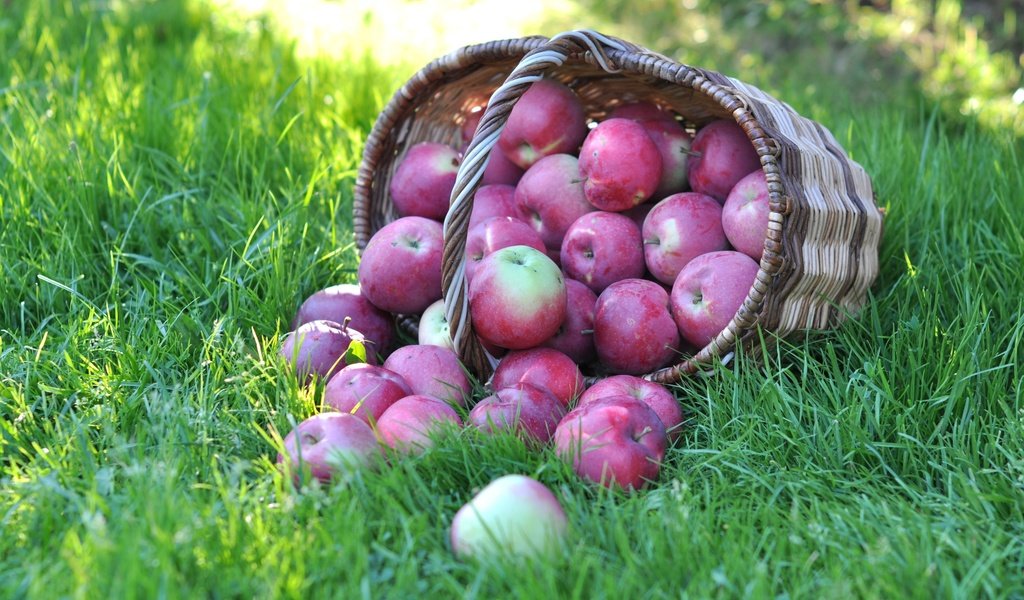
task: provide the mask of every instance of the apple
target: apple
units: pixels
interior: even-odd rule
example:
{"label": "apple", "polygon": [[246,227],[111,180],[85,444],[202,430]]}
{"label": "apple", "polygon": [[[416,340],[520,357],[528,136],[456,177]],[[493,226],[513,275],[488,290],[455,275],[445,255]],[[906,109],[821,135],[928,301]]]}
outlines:
{"label": "apple", "polygon": [[724,202],[729,192],[740,179],[762,166],[756,151],[743,129],[735,122],[730,120],[717,120],[706,125],[699,130],[694,138],[691,148],[692,155],[689,160],[689,180],[692,191],[710,195],[720,202]]}
{"label": "apple", "polygon": [[574,92],[563,84],[549,79],[542,79],[533,83],[530,87],[518,100],[508,117],[498,140],[498,147],[513,163],[526,170],[543,157],[561,153],[574,153],[587,134],[586,118],[582,104]]}
{"label": "apple", "polygon": [[705,346],[723,331],[739,310],[751,290],[759,270],[758,263],[745,254],[735,251],[721,251],[701,255],[689,263],[680,273],[673,286],[671,294],[672,315],[683,338],[700,348]]}
{"label": "apple", "polygon": [[677,355],[680,336],[672,317],[668,293],[656,283],[639,279],[628,279],[614,283],[599,295],[596,307],[594,326],[594,342],[600,362],[611,372],[637,375],[653,371],[671,362]]}
{"label": "apple", "polygon": [[492,433],[499,430],[511,430],[532,445],[543,446],[550,441],[556,427],[567,411],[561,401],[546,389],[527,383],[515,383],[510,386],[499,388],[495,393],[480,400],[470,412],[467,419],[468,423],[487,433]]}
{"label": "apple", "polygon": [[588,363],[597,358],[593,340],[593,327],[597,296],[591,289],[584,284],[566,277],[565,281],[567,294],[566,314],[565,320],[554,336],[543,342],[542,346],[552,348],[565,354],[578,364]]}
{"label": "apple", "polygon": [[362,420],[350,414],[334,412],[328,412],[312,416],[298,424],[283,440],[283,452],[278,454],[277,462],[293,479],[297,486],[302,480],[302,472],[308,473],[322,482],[327,482],[334,478],[348,474],[363,468],[372,468],[382,457],[381,447],[371,428]]}
{"label": "apple", "polygon": [[472,390],[472,385],[463,366],[454,352],[450,349],[434,345],[408,345],[395,350],[385,361],[383,366],[401,376],[415,395],[427,395],[465,407]]}
{"label": "apple", "polygon": [[596,208],[607,211],[620,212],[642,203],[652,196],[662,177],[662,158],[657,146],[641,124],[629,119],[616,118],[603,121],[590,131],[583,143],[579,157],[579,173],[584,179],[583,187],[586,198]]}
{"label": "apple", "polygon": [[479,337],[486,343],[513,350],[534,347],[556,334],[565,319],[566,309],[566,289],[562,274],[555,263],[542,252],[528,246],[510,246],[491,253],[480,262],[469,285],[469,304],[473,327]]}
{"label": "apple", "polygon": [[456,150],[444,144],[432,142],[421,142],[410,147],[406,154],[399,163],[392,177],[389,188],[393,205],[399,216],[419,216],[439,221],[443,220],[447,212],[459,165],[459,158]]}
{"label": "apple", "polygon": [[377,421],[376,429],[382,441],[391,448],[406,452],[419,452],[434,445],[432,437],[446,426],[462,427],[462,422],[455,410],[447,403],[433,396],[421,395],[411,395],[397,401],[388,408]]}
{"label": "apple", "polygon": [[384,311],[401,314],[420,313],[442,296],[441,279],[443,240],[441,223],[426,218],[413,216],[400,218],[386,225],[371,237],[363,253],[358,269],[358,277],[363,295],[375,306]]}
{"label": "apple", "polygon": [[596,209],[586,199],[577,157],[566,154],[556,154],[541,159],[526,172],[516,187],[515,199],[520,219],[529,224],[539,233],[547,248],[559,253],[566,230],[580,217]]}
{"label": "apple", "polygon": [[492,217],[476,225],[469,230],[465,247],[466,257],[465,274],[467,281],[471,282],[477,266],[484,257],[499,249],[510,246],[529,246],[546,253],[546,248],[539,234],[529,225],[517,219],[510,217]]}
{"label": "apple", "polygon": [[542,347],[510,352],[504,357],[498,365],[492,377],[491,385],[493,389],[507,388],[519,383],[528,383],[550,392],[563,406],[568,407],[587,388],[583,376],[578,366],[571,358],[555,349]]}
{"label": "apple", "polygon": [[450,530],[450,541],[453,552],[458,559],[500,558],[511,555],[523,557],[550,556],[558,552],[564,542],[568,525],[566,514],[554,494],[540,482],[524,475],[510,474],[495,479],[481,490],[455,513]]}
{"label": "apple", "polygon": [[376,307],[364,297],[358,284],[338,284],[318,291],[309,296],[300,306],[290,326],[293,330],[306,323],[316,320],[328,320],[343,324],[347,318],[351,328],[362,333],[366,342],[371,346],[366,350],[375,354],[386,355],[394,346],[397,340],[393,319],[390,314]]}
{"label": "apple", "polygon": [[443,298],[430,305],[422,314],[418,326],[418,344],[423,345],[434,345],[454,350],[454,345],[451,336],[449,324],[446,315],[446,309]]}
{"label": "apple", "polygon": [[325,386],[323,402],[338,412],[353,414],[371,425],[377,421],[386,409],[398,400],[413,393],[408,385],[401,376],[383,367],[360,363],[345,366]]}
{"label": "apple", "polygon": [[659,151],[662,161],[662,176],[652,196],[656,199],[661,199],[673,194],[685,191],[689,188],[688,173],[688,165],[692,142],[692,138],[682,125],[673,120],[654,120],[641,123]]}
{"label": "apple", "polygon": [[722,209],[720,204],[709,196],[694,192],[685,192],[667,197],[657,204],[646,217],[643,228],[644,252],[647,268],[656,279],[671,286],[680,270],[695,257],[705,253],[727,249],[728,242],[722,227]]}
{"label": "apple", "polygon": [[635,101],[622,104],[614,108],[608,115],[607,119],[620,118],[630,119],[642,123],[653,121],[661,121],[676,122],[673,114],[655,103],[648,101]]}
{"label": "apple", "polygon": [[[317,376],[323,380],[328,380],[338,371],[345,367],[345,355],[352,341],[365,342],[361,333],[336,322],[324,320],[316,320],[302,325],[296,330],[288,334],[281,345],[280,354],[289,364],[301,382],[308,384]],[[366,356],[368,362],[375,363],[377,358],[369,351]]]}
{"label": "apple", "polygon": [[583,215],[572,224],[564,237],[561,248],[561,266],[569,277],[585,284],[599,294],[610,284],[623,279],[641,278],[645,272],[644,248],[640,229],[627,215],[598,211]]}
{"label": "apple", "polygon": [[742,252],[757,261],[761,259],[768,228],[770,211],[769,202],[769,192],[764,171],[759,169],[742,178],[729,193],[722,210],[722,224],[725,235],[735,250]]}
{"label": "apple", "polygon": [[491,153],[483,173],[481,181],[482,185],[488,185],[497,184],[515,186],[521,178],[524,173],[524,169],[515,164],[499,150],[495,149]]}
{"label": "apple", "polygon": [[474,226],[491,217],[508,217],[519,218],[519,213],[515,200],[515,185],[493,184],[480,186],[474,197],[468,229],[471,230]]}
{"label": "apple", "polygon": [[657,478],[667,443],[665,426],[652,409],[645,403],[631,396],[608,396],[577,407],[568,413],[555,429],[554,442],[557,455],[572,462],[574,471],[580,476],[609,488],[616,487],[628,490],[638,490],[648,482]]}
{"label": "apple", "polygon": [[616,375],[600,380],[594,384],[581,395],[577,406],[582,406],[590,402],[612,396],[629,396],[637,399],[648,405],[659,417],[666,429],[669,442],[679,436],[684,418],[683,411],[677,399],[664,387],[654,382],[630,375]]}

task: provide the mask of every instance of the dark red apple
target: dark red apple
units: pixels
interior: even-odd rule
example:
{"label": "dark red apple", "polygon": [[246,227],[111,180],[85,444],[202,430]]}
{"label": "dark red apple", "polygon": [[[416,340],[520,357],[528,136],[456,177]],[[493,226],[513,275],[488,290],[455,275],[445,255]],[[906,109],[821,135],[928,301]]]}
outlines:
{"label": "dark red apple", "polygon": [[628,490],[641,489],[647,482],[657,479],[667,442],[665,427],[659,418],[647,404],[631,396],[610,396],[580,406],[569,412],[562,420],[555,431],[554,442],[558,455],[572,462],[574,470],[580,476],[609,488],[616,487]]}
{"label": "dark red apple", "polygon": [[598,297],[594,326],[594,341],[600,362],[611,372],[637,375],[653,371],[668,364],[678,355],[679,333],[672,318],[668,293],[658,284],[647,280],[627,279],[612,284]]}
{"label": "dark red apple", "polygon": [[586,118],[582,104],[574,92],[565,85],[551,79],[542,79],[533,83],[519,99],[509,115],[498,141],[498,147],[511,161],[523,169],[527,169],[544,156],[562,153],[574,153],[587,134]]}
{"label": "dark red apple", "polygon": [[596,208],[620,213],[646,201],[657,188],[662,175],[662,158],[657,146],[641,124],[629,119],[611,119],[602,122],[588,134],[580,151],[579,162],[579,171],[584,180],[583,187],[587,200]]}
{"label": "dark red apple", "polygon": [[683,411],[677,399],[665,387],[654,382],[630,375],[616,375],[598,381],[581,395],[577,407],[606,397],[623,396],[631,396],[647,404],[658,416],[665,426],[669,441],[673,440],[680,434],[684,416]]}
{"label": "dark red apple", "polygon": [[360,363],[356,363],[341,369],[327,384],[324,391],[324,403],[334,409],[340,412],[353,414],[371,425],[396,401],[413,393],[408,385],[401,376],[383,367]]}
{"label": "dark red apple", "polygon": [[736,314],[750,292],[759,270],[758,264],[746,254],[734,251],[722,251],[701,255],[690,262],[680,273],[673,286],[671,297],[672,315],[683,338],[699,347],[704,347],[726,327]]}
{"label": "dark red apple", "polygon": [[421,217],[402,217],[386,225],[371,237],[363,253],[358,269],[358,275],[363,295],[374,305],[384,311],[402,314],[420,313],[442,296],[441,280],[443,240],[441,223]]}
{"label": "dark red apple", "polygon": [[692,191],[710,195],[720,202],[724,202],[729,192],[741,178],[761,167],[760,160],[754,147],[744,131],[736,122],[729,120],[718,120],[705,125],[695,135],[691,149],[692,153],[689,162],[689,180]]}
{"label": "dark red apple", "polygon": [[549,391],[528,383],[517,383],[500,389],[493,394],[480,400],[469,413],[468,423],[487,433],[503,430],[513,431],[525,441],[534,445],[545,445],[550,441],[556,427],[566,412],[562,403]]}
{"label": "dark red apple", "polygon": [[565,354],[578,364],[591,363],[596,357],[596,351],[593,340],[593,332],[597,295],[584,284],[565,277],[567,296],[565,320],[555,335],[544,342],[542,346],[552,348]]}
{"label": "dark red apple", "polygon": [[559,351],[549,348],[534,348],[508,353],[499,363],[492,377],[491,388],[496,389],[507,388],[519,383],[528,383],[543,389],[553,394],[564,407],[570,406],[585,389],[586,385],[582,374],[578,366],[571,358]]}
{"label": "dark red apple", "polygon": [[619,214],[601,211],[596,211],[582,216],[571,225],[563,240],[561,248],[561,266],[569,277],[585,284],[599,295],[608,285],[620,280],[643,277],[646,269],[641,231],[629,217]]}
{"label": "dark red apple", "polygon": [[444,144],[429,142],[422,142],[412,146],[400,162],[392,177],[389,188],[395,209],[400,216],[419,216],[439,221],[443,220],[447,212],[459,165],[457,150]]}

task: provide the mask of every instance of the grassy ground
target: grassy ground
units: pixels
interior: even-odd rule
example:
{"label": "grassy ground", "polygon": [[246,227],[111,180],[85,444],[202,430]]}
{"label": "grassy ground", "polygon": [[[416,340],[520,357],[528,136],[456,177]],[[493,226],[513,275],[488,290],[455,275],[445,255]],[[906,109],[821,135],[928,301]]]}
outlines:
{"label": "grassy ground", "polygon": [[[670,452],[657,486],[628,497],[584,485],[550,454],[532,455],[512,439],[451,435],[433,452],[335,487],[293,491],[274,468],[273,433],[316,411],[316,397],[287,380],[274,354],[300,299],[327,284],[353,280],[355,259],[350,230],[351,188],[364,137],[383,102],[409,74],[408,68],[376,64],[354,46],[331,58],[297,58],[293,42],[261,20],[239,21],[190,1],[122,5],[52,1],[0,3],[0,487],[0,597],[524,597],[1019,597],[1024,595],[1024,359],[1024,171],[1020,138],[949,112],[910,85],[864,95],[847,92],[843,79],[813,71],[814,59],[787,70],[760,54],[724,65],[829,126],[873,176],[879,198],[889,208],[878,284],[860,317],[835,331],[815,334],[764,357],[765,369],[741,355],[736,369],[682,384],[675,391],[694,416],[692,426]],[[474,489],[507,472],[528,473],[549,484],[567,506],[573,539],[565,554],[545,563],[458,564],[446,545],[446,524]],[[694,54],[712,60],[729,49],[725,39]],[[849,60],[876,51],[850,43]]]}

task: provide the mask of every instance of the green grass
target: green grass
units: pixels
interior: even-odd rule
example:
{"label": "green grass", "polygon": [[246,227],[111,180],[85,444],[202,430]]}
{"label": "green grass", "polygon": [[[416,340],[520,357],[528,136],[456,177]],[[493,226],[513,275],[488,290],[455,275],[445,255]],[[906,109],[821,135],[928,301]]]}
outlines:
{"label": "green grass", "polygon": [[[350,192],[364,137],[379,109],[412,67],[379,65],[354,44],[332,58],[298,58],[291,40],[265,20],[242,22],[189,1],[105,5],[53,0],[4,6],[0,24],[0,597],[564,597],[1024,597],[1024,382],[1024,172],[1020,139],[948,112],[911,86],[897,86],[883,99],[844,94],[843,83],[811,70],[814,59],[786,74],[762,56],[724,65],[827,125],[870,174],[888,212],[878,281],[864,311],[835,331],[815,333],[674,389],[694,418],[669,454],[658,483],[632,497],[599,490],[579,480],[549,452],[534,455],[513,439],[452,434],[430,453],[331,487],[294,490],[275,469],[275,437],[317,410],[317,397],[286,378],[275,351],[300,299],[322,286],[355,279]],[[458,563],[448,551],[445,531],[457,508],[490,479],[509,472],[529,473],[551,486],[567,508],[573,534],[564,555],[545,562]]]}

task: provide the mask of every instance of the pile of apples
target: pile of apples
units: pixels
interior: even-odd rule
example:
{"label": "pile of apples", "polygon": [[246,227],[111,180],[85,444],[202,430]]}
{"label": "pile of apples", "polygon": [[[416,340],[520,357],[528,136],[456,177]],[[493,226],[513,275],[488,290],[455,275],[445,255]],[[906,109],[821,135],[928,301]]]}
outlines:
{"label": "pile of apples", "polygon": [[[400,453],[424,451],[444,428],[468,425],[486,433],[510,430],[536,449],[551,444],[582,478],[610,487],[638,489],[657,477],[666,448],[685,420],[678,402],[667,389],[638,377],[673,363],[711,341],[735,315],[755,281],[768,223],[768,190],[756,151],[735,121],[713,121],[691,134],[672,111],[650,101],[619,104],[600,122],[588,122],[581,101],[568,86],[544,78],[530,86],[510,114],[475,195],[466,244],[465,274],[473,329],[498,364],[483,399],[473,402],[474,384],[454,352],[441,298],[442,228],[463,149],[426,141],[410,147],[393,174],[389,189],[398,218],[379,230],[368,242],[359,265],[358,284],[342,284],[316,292],[302,304],[280,351],[302,381],[324,380],[324,412],[302,422],[285,439],[279,462],[294,474],[306,471],[323,482],[351,469],[378,466],[387,446]],[[549,490],[531,478],[501,478],[480,493],[514,498],[522,522],[508,531],[564,531],[564,516]],[[452,523],[452,546],[455,551],[486,546],[486,510],[463,508]],[[394,327],[394,315],[419,315],[419,343],[402,345]],[[483,111],[479,105],[463,116],[463,144],[469,144]],[[606,376],[587,390],[584,373]]]}

